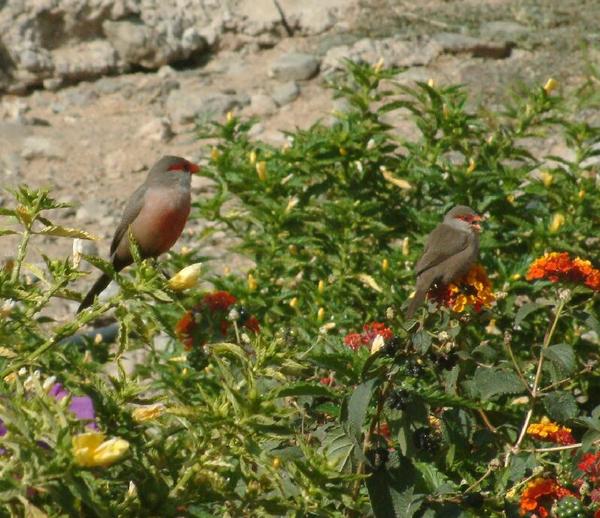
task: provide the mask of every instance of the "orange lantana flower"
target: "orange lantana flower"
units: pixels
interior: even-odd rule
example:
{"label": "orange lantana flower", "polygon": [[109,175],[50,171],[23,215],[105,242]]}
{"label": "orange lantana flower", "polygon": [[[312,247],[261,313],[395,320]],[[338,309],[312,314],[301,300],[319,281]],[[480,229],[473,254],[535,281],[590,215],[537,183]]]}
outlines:
{"label": "orange lantana flower", "polygon": [[520,514],[523,516],[529,513],[534,513],[541,518],[545,518],[549,516],[549,510],[554,502],[566,496],[575,496],[570,490],[561,486],[553,479],[538,478],[528,483],[521,496],[520,503]]}
{"label": "orange lantana flower", "polygon": [[571,433],[571,428],[563,427],[551,421],[547,417],[543,417],[539,423],[531,423],[527,429],[527,434],[536,439],[551,442],[562,445],[574,444],[576,442]]}
{"label": "orange lantana flower", "polygon": [[572,259],[567,252],[551,252],[536,260],[532,263],[527,274],[527,280],[544,279],[554,282],[571,282],[585,285],[596,291],[600,291],[600,270],[593,267],[590,261],[582,259],[578,257]]}
{"label": "orange lantana flower", "polygon": [[489,307],[496,300],[492,290],[492,286],[483,267],[479,265],[473,265],[468,273],[459,279],[447,285],[440,285],[431,289],[429,292],[428,297],[436,302],[440,305],[444,305],[456,312],[463,312],[467,306],[472,306],[476,311],[480,311],[484,307]]}

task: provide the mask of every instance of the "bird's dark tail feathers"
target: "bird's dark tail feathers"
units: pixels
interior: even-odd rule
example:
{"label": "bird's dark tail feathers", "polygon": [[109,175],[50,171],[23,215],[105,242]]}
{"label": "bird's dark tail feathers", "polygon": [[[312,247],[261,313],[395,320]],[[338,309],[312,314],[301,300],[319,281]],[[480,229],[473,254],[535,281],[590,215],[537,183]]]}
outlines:
{"label": "bird's dark tail feathers", "polygon": [[428,290],[417,290],[414,296],[411,300],[405,314],[405,317],[407,320],[413,317],[418,307],[422,304],[425,299]]}
{"label": "bird's dark tail feathers", "polygon": [[106,274],[102,274],[96,281],[92,287],[88,292],[81,303],[77,311],[78,314],[83,310],[90,306],[94,301],[95,297],[103,291],[111,282],[112,278]]}

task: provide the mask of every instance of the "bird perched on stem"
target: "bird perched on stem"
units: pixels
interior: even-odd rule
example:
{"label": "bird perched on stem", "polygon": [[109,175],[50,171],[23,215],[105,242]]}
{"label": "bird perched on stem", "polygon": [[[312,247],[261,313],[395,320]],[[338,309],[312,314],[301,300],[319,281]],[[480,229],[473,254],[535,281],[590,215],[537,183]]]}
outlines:
{"label": "bird perched on stem", "polygon": [[416,310],[423,302],[430,288],[436,283],[448,284],[466,274],[478,258],[479,250],[479,237],[480,227],[478,223],[483,219],[477,213],[467,206],[458,205],[450,210],[445,216],[443,221],[428,235],[423,255],[415,265],[415,272],[417,277],[415,294],[409,304],[406,314],[407,319],[412,318]]}
{"label": "bird perched on stem", "polygon": [[[199,172],[199,166],[177,156],[164,156],[151,168],[145,181],[129,198],[120,222],[115,232],[110,249],[110,257],[114,268],[117,272],[134,262],[130,249],[129,230],[135,240],[142,258],[157,257],[171,248],[180,236],[187,220],[191,206],[191,174]],[[102,274],[83,299],[76,313],[78,313],[92,304],[95,297],[103,291],[112,280],[108,274]]]}

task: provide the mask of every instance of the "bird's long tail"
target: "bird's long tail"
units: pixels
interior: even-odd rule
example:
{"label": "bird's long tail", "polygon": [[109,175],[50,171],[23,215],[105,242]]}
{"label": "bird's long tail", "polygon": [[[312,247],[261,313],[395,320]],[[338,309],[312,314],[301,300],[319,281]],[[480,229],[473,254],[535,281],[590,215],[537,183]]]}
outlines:
{"label": "bird's long tail", "polygon": [[405,317],[407,320],[413,317],[418,307],[422,304],[425,299],[428,290],[421,290],[417,289],[414,296],[411,300],[405,314]]}
{"label": "bird's long tail", "polygon": [[90,306],[93,302],[96,296],[102,292],[110,283],[112,280],[110,276],[104,273],[99,277],[91,288],[86,295],[78,308],[77,313],[79,313],[86,308]]}

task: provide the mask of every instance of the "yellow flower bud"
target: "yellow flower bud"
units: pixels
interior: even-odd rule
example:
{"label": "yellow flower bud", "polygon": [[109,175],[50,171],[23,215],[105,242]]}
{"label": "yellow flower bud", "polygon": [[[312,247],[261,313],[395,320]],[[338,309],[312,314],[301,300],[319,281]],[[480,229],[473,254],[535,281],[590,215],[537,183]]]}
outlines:
{"label": "yellow flower bud", "polygon": [[247,284],[249,291],[255,291],[257,288],[257,282],[254,276],[250,273],[249,273],[247,277]]}
{"label": "yellow flower bud", "polygon": [[385,62],[383,57],[380,57],[378,61],[374,64],[373,69],[375,73],[378,73],[383,69],[384,65]]}
{"label": "yellow flower bud", "polygon": [[226,115],[226,119],[228,123],[231,123],[234,117],[232,111],[228,111]]}
{"label": "yellow flower bud", "polygon": [[139,407],[133,410],[132,414],[133,420],[139,423],[155,419],[164,413],[165,408],[163,404],[159,403],[158,404],[148,405]]}
{"label": "yellow flower bud", "polygon": [[511,276],[511,280],[516,281],[520,279],[522,277],[520,273],[516,273]]}
{"label": "yellow flower bud", "polygon": [[211,150],[210,157],[213,162],[218,160],[218,159],[220,155],[220,151],[216,147],[212,147]]}
{"label": "yellow flower bud", "polygon": [[289,200],[285,210],[285,213],[289,213],[299,202],[299,198],[295,196],[294,196],[289,199]]}
{"label": "yellow flower bud", "polygon": [[182,371],[182,376],[185,377],[189,374],[189,370],[186,366]]}
{"label": "yellow flower bud", "polygon": [[565,218],[563,214],[559,213],[555,213],[549,226],[549,232],[554,233],[558,232],[565,222]]}
{"label": "yellow flower bud", "polygon": [[549,78],[545,84],[543,88],[546,93],[549,94],[553,91],[558,87],[558,83],[555,79],[551,78]]}
{"label": "yellow flower bud", "polygon": [[267,178],[267,166],[265,161],[260,161],[256,163],[256,170],[258,177],[261,181],[265,181]]}
{"label": "yellow flower bud", "polygon": [[298,254],[297,246],[293,244],[291,244],[288,246],[288,250],[290,254],[294,256]]}
{"label": "yellow flower bud", "polygon": [[255,150],[254,150],[249,153],[249,161],[251,165],[255,165],[257,160],[257,154]]}
{"label": "yellow flower bud", "polygon": [[289,305],[292,309],[296,309],[298,306],[298,304],[299,302],[297,297],[295,297],[290,300]]}
{"label": "yellow flower bud", "polygon": [[196,286],[201,272],[202,267],[201,263],[195,263],[184,268],[169,279],[168,284],[169,288],[175,291],[182,291]]}
{"label": "yellow flower bud", "polygon": [[509,194],[506,198],[508,202],[512,205],[514,205],[515,200],[515,196],[513,194]]}
{"label": "yellow flower bud", "polygon": [[279,469],[281,465],[281,461],[279,457],[274,457],[272,461],[272,467],[275,469]]}
{"label": "yellow flower bud", "polygon": [[86,467],[107,467],[113,464],[122,458],[127,452],[129,448],[129,442],[120,438],[112,438],[105,441],[105,434],[101,432],[88,432],[76,435],[72,439],[72,448],[74,460],[79,466]]}
{"label": "yellow flower bud", "polygon": [[442,114],[445,119],[447,119],[449,115],[449,109],[446,103],[444,103],[442,107]]}
{"label": "yellow flower bud", "polygon": [[384,272],[388,270],[389,266],[389,260],[386,258],[384,258],[381,263],[381,267]]}
{"label": "yellow flower bud", "polygon": [[584,199],[586,193],[583,189],[579,191],[578,194],[579,199],[582,200]]}
{"label": "yellow flower bud", "polygon": [[320,307],[317,314],[317,318],[319,322],[323,321],[325,317],[325,309],[322,307]]}
{"label": "yellow flower bud", "polygon": [[403,256],[407,256],[410,255],[410,248],[409,237],[405,237],[402,242],[402,252]]}
{"label": "yellow flower bud", "polygon": [[318,285],[318,293],[321,294],[323,293],[325,288],[325,284],[323,280],[319,280]]}
{"label": "yellow flower bud", "polygon": [[342,147],[339,147],[339,152],[341,156],[345,156],[347,155],[347,151],[346,148]]}
{"label": "yellow flower bud", "polygon": [[429,78],[427,82],[427,84],[430,88],[434,88],[435,86],[435,82],[433,78]]}
{"label": "yellow flower bud", "polygon": [[469,162],[467,169],[467,173],[470,174],[476,169],[476,162],[472,157],[471,159],[470,157]]}
{"label": "yellow flower bud", "polygon": [[542,171],[539,175],[540,180],[541,180],[545,187],[550,187],[550,186],[553,182],[554,177],[553,176],[550,172],[546,171]]}

